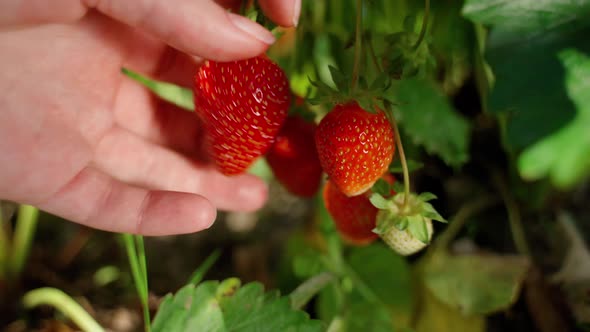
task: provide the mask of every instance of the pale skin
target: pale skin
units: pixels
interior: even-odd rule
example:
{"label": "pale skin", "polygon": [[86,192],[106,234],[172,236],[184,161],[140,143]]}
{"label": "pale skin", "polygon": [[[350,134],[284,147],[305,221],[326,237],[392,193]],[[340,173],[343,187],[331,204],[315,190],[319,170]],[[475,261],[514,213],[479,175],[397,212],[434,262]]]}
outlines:
{"label": "pale skin", "polygon": [[[227,61],[247,58],[263,53],[274,40],[271,34],[260,26],[225,10],[237,2],[230,0],[2,0],[0,5],[0,199],[33,205],[66,219],[101,230],[149,235],[166,235],[196,232],[207,228],[214,222],[217,210],[253,211],[261,207],[267,199],[267,188],[261,180],[249,175],[226,177],[216,171],[198,154],[201,137],[199,123],[193,114],[156,100],[148,91],[121,74],[121,66],[189,88],[200,59]],[[299,17],[300,0],[259,0],[265,14],[281,26],[293,26]]]}

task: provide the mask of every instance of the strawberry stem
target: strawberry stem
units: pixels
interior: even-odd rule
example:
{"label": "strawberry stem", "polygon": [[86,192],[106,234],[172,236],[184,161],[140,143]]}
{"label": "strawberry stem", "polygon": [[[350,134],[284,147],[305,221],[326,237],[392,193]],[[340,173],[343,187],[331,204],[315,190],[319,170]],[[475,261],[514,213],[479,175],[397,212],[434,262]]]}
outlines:
{"label": "strawberry stem", "polygon": [[391,122],[393,126],[394,130],[395,138],[398,150],[400,157],[400,161],[402,166],[404,183],[404,199],[402,207],[402,211],[406,207],[408,200],[409,195],[410,197],[410,180],[408,167],[407,162],[405,155],[401,138],[396,120],[391,116]]}
{"label": "strawberry stem", "polygon": [[434,252],[439,248],[447,248],[449,244],[457,235],[466,223],[468,221],[473,217],[485,210],[500,202],[497,197],[488,194],[480,196],[462,205],[462,207],[449,219],[450,221],[449,225],[442,234],[438,236],[430,251]]}
{"label": "strawberry stem", "polygon": [[358,80],[359,76],[361,59],[362,37],[362,33],[361,29],[362,25],[362,0],[356,0],[356,9],[357,7],[356,16],[356,24],[355,41],[354,58],[354,62],[351,83],[351,91],[355,90]]}
{"label": "strawberry stem", "polygon": [[371,35],[369,35],[366,39],[365,41],[368,46],[369,52],[373,63],[377,72],[381,74],[382,70],[377,57],[376,54],[373,44]]}
{"label": "strawberry stem", "polygon": [[418,49],[424,38],[426,33],[429,16],[430,8],[430,2],[429,0],[425,0],[425,10],[424,14],[420,33],[417,41],[413,48],[414,51]]}
{"label": "strawberry stem", "polygon": [[513,241],[517,251],[522,255],[530,257],[531,253],[526,237],[522,223],[521,213],[516,200],[509,189],[500,172],[496,170],[492,170],[492,180],[502,199],[506,209],[513,239]]}

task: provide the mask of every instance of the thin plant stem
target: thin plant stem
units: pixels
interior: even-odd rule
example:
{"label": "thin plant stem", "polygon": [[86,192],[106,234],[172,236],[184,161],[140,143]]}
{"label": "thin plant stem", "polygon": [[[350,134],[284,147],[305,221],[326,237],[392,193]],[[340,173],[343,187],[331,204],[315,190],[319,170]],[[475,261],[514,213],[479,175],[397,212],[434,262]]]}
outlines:
{"label": "thin plant stem", "polygon": [[414,45],[412,50],[417,50],[424,38],[426,33],[428,23],[430,8],[430,2],[429,0],[425,0],[425,12],[423,18],[421,30],[418,39]]}
{"label": "thin plant stem", "polygon": [[352,267],[345,263],[343,265],[345,274],[351,279],[354,285],[358,290],[361,296],[363,296],[367,301],[372,303],[376,303],[380,302],[379,298],[369,286],[360,278],[356,272]]}
{"label": "thin plant stem", "polygon": [[328,327],[326,331],[329,332],[340,332],[344,330],[343,325],[344,325],[344,321],[342,317],[338,316],[337,316],[333,318]]}
{"label": "thin plant stem", "polygon": [[523,226],[519,207],[515,199],[511,193],[507,185],[498,171],[493,171],[492,173],[493,181],[501,196],[506,208],[512,236],[516,249],[521,254],[530,257],[530,249],[527,242]]}
{"label": "thin plant stem", "polygon": [[475,215],[499,202],[497,197],[489,195],[482,195],[466,203],[457,211],[455,215],[451,217],[449,225],[437,239],[431,248],[431,251],[435,251],[439,248],[446,248],[449,244],[457,235],[469,219]]}
{"label": "thin plant stem", "polygon": [[190,278],[188,283],[196,285],[202,281],[205,275],[214,264],[218,260],[221,255],[221,250],[216,250],[208,256],[205,260],[193,273]]}
{"label": "thin plant stem", "polygon": [[[410,182],[409,171],[401,138],[396,120],[395,120],[392,115],[391,122],[394,128],[394,133],[403,172],[404,186],[404,198],[403,202],[402,209],[406,207],[410,193]],[[392,114],[391,110],[388,110],[388,113]]]}
{"label": "thin plant stem", "polygon": [[354,58],[354,62],[352,75],[351,82],[351,91],[354,91],[358,82],[359,77],[361,60],[362,40],[362,0],[356,0],[356,26],[355,39]]}
{"label": "thin plant stem", "polygon": [[129,261],[133,279],[137,290],[138,294],[142,293],[143,287],[143,283],[140,277],[140,271],[139,262],[137,256],[136,248],[134,244],[133,235],[129,234],[122,234],[127,254]]}
{"label": "thin plant stem", "polygon": [[19,205],[17,219],[13,237],[13,241],[9,265],[9,273],[13,280],[18,278],[21,273],[29,254],[32,242],[36,229],[39,211],[35,207],[28,205]]}
{"label": "thin plant stem", "polygon": [[304,307],[309,301],[314,296],[326,286],[337,279],[332,273],[324,272],[308,279],[300,285],[289,295],[291,302],[291,307],[294,309],[300,309]]}
{"label": "thin plant stem", "polygon": [[145,331],[151,331],[151,321],[149,312],[148,299],[147,271],[147,267],[143,242],[143,238],[140,236],[136,236],[128,234],[123,234],[123,237],[129,260],[132,274],[140,300],[142,305]]}
{"label": "thin plant stem", "polygon": [[365,42],[368,47],[372,62],[374,65],[377,72],[381,74],[382,70],[377,57],[376,54],[373,43],[372,44],[372,39],[373,38],[370,37],[366,38]]}
{"label": "thin plant stem", "polygon": [[0,203],[0,280],[4,280],[6,278],[8,257],[9,253],[10,243],[8,235],[6,233],[1,202]]}
{"label": "thin plant stem", "polygon": [[138,255],[139,266],[143,277],[144,277],[143,281],[145,282],[143,283],[144,289],[144,294],[147,294],[148,285],[147,282],[147,264],[146,259],[145,248],[144,244],[143,237],[139,235],[135,235],[134,237]]}
{"label": "thin plant stem", "polygon": [[142,283],[143,288],[141,294],[140,293],[142,303],[145,328],[146,331],[151,331],[151,322],[149,308],[149,290],[147,274],[147,266],[145,250],[144,242],[143,237],[139,235],[135,235],[134,237],[137,250],[138,254],[139,267],[140,267]]}
{"label": "thin plant stem", "polygon": [[42,305],[48,305],[54,307],[75,323],[82,331],[89,332],[103,332],[105,331],[92,317],[84,308],[68,295],[59,289],[47,287],[49,288],[41,288],[30,291],[24,295],[22,300],[25,307],[29,309]]}

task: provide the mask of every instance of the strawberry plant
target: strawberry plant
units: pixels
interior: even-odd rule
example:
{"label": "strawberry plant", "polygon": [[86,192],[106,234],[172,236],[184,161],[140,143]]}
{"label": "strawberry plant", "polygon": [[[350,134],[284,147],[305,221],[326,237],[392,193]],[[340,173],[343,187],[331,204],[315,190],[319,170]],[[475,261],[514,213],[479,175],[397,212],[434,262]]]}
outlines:
{"label": "strawberry plant", "polygon": [[9,330],[166,331],[474,331],[588,331],[590,324],[588,289],[590,282],[589,219],[590,185],[590,43],[590,2],[461,0],[441,1],[377,0],[304,0],[297,28],[276,28],[261,13],[255,0],[233,9],[273,30],[278,40],[265,54],[232,62],[203,61],[194,72],[185,72],[185,81],[194,83],[191,88],[153,78],[136,68],[123,68],[124,79],[138,89],[149,89],[158,100],[202,125],[204,136],[194,155],[204,151],[204,162],[229,178],[250,172],[269,184],[269,201],[257,212],[221,212],[212,228],[197,234],[159,238],[107,234],[56,220],[47,214],[28,206],[13,209],[11,203],[0,203],[0,324]]}

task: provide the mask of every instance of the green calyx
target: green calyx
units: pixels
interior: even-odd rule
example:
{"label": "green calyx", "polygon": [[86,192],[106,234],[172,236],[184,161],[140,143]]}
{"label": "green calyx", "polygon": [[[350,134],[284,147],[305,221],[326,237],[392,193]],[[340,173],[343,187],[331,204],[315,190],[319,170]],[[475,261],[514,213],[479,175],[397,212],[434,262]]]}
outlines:
{"label": "green calyx", "polygon": [[407,31],[403,31],[385,36],[385,49],[382,63],[384,70],[390,77],[395,79],[408,78],[420,75],[423,72],[427,72],[435,67],[435,60],[431,53],[430,49],[427,42],[423,42],[419,44],[419,36],[413,32]]}
{"label": "green calyx", "polygon": [[374,193],[370,198],[371,203],[380,210],[377,215],[377,226],[373,231],[377,234],[382,235],[386,234],[394,227],[401,231],[406,230],[417,239],[426,244],[429,243],[431,235],[428,231],[427,222],[434,220],[445,223],[447,222],[434,208],[429,202],[437,197],[430,193],[423,193],[419,195],[414,194],[410,194],[407,200],[404,199],[405,193],[399,193],[388,199],[378,193]]}
{"label": "green calyx", "polygon": [[334,86],[333,87],[322,81],[315,81],[310,78],[310,82],[317,90],[316,97],[309,98],[308,102],[313,105],[327,104],[331,105],[340,104],[344,104],[353,101],[357,102],[361,108],[371,113],[375,113],[386,109],[385,103],[394,103],[386,98],[387,92],[391,86],[392,81],[388,75],[384,74],[380,74],[369,84],[366,78],[362,75],[358,77],[358,84],[353,88],[350,83],[352,79],[351,75],[346,74],[339,69],[333,66],[329,66],[329,68]]}

